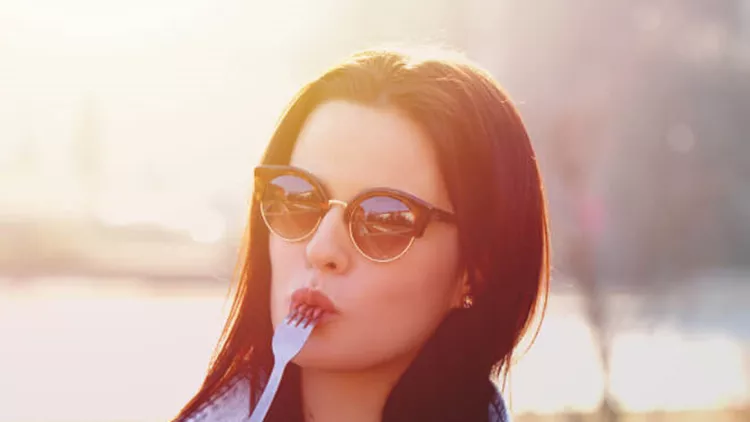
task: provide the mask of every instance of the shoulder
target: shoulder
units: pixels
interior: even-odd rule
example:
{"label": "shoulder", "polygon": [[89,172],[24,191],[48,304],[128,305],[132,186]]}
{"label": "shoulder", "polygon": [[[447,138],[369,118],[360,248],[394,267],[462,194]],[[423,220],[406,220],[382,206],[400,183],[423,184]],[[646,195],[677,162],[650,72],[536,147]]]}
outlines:
{"label": "shoulder", "polygon": [[[202,407],[181,422],[233,422],[244,421],[248,419],[249,408],[250,384],[248,380],[243,377],[239,377],[222,390],[213,398]],[[506,406],[505,401],[500,392],[496,390],[495,394],[489,405],[489,422],[511,422],[511,418]]]}
{"label": "shoulder", "polygon": [[511,418],[506,406],[505,402],[500,392],[496,390],[495,394],[489,406],[489,415],[488,422],[511,422]]}
{"label": "shoulder", "polygon": [[238,422],[247,420],[249,411],[250,384],[246,377],[238,377],[221,390],[209,401],[195,412],[180,422]]}

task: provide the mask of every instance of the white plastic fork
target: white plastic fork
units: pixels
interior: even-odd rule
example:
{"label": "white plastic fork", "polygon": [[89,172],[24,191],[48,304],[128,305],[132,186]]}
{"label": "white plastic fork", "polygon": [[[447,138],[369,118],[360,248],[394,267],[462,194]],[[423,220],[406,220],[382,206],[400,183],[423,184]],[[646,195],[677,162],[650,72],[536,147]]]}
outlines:
{"label": "white plastic fork", "polygon": [[313,308],[303,305],[294,309],[275,330],[272,342],[272,349],[275,359],[272,372],[261,396],[250,417],[249,422],[262,422],[266,416],[278,389],[285,369],[291,359],[298,354],[306,342],[323,312],[318,308]]}

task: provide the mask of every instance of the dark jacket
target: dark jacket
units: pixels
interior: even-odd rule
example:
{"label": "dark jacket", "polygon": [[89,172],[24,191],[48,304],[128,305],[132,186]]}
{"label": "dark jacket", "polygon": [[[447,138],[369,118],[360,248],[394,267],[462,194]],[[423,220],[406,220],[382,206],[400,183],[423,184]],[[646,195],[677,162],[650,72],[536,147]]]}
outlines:
{"label": "dark jacket", "polygon": [[[206,405],[188,417],[184,422],[241,422],[249,420],[249,399],[250,395],[249,382],[243,378],[235,382],[225,389]],[[498,392],[495,396],[493,404],[489,404],[488,409],[490,422],[510,422],[511,420],[502,397]]]}

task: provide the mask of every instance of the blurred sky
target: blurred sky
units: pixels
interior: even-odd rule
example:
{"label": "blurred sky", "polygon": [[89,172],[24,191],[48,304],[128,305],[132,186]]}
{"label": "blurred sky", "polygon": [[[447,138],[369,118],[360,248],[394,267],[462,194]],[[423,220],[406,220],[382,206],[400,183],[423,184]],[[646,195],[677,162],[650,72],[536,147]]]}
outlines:
{"label": "blurred sky", "polygon": [[238,1],[157,1],[114,2],[110,1],[0,2],[0,53],[3,60],[0,82],[0,156],[6,167],[20,155],[34,161],[33,168],[17,166],[22,174],[3,174],[3,192],[11,191],[27,216],[31,210],[38,212],[82,211],[85,195],[75,169],[80,153],[73,144],[82,131],[92,131],[97,143],[96,183],[103,191],[98,205],[104,215],[113,208],[132,218],[147,211],[138,209],[201,202],[217,191],[226,190],[237,196],[247,189],[249,173],[285,103],[299,84],[285,71],[294,48],[312,29],[310,25],[324,23],[325,15],[307,2],[265,2],[261,5]]}

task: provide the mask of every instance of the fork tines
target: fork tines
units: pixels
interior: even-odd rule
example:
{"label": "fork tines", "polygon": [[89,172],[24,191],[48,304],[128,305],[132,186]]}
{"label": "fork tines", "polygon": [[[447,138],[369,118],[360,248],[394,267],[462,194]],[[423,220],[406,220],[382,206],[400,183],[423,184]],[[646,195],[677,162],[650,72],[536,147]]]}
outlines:
{"label": "fork tines", "polygon": [[303,325],[305,328],[309,325],[317,322],[323,313],[323,309],[313,306],[309,306],[305,304],[301,304],[294,307],[285,320],[287,324],[296,326]]}

